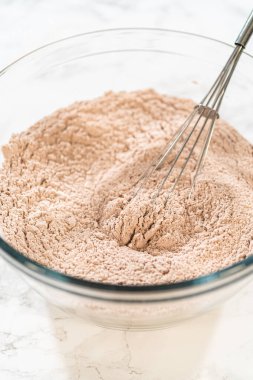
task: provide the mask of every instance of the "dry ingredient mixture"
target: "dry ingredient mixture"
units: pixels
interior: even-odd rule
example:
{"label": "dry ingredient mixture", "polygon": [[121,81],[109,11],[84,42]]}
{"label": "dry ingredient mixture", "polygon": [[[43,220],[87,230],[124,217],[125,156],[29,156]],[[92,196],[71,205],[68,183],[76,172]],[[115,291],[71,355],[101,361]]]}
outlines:
{"label": "dry ingredient mixture", "polygon": [[[141,192],[135,197],[136,183],[142,173],[185,119],[194,105],[192,101],[160,95],[151,89],[127,93],[123,92],[117,93],[109,92],[95,100],[77,102],[46,117],[24,132],[14,135],[8,144],[3,147],[5,161],[0,173],[0,222],[4,236],[10,244],[30,258],[46,266],[75,277],[116,284],[152,284],[169,283],[194,278],[215,271],[239,261],[250,255],[252,250],[253,228],[253,146],[224,121],[218,120],[206,161],[204,171],[199,177],[194,194],[189,198],[189,179],[187,173],[178,188],[171,194],[168,204],[164,206],[166,191],[171,184],[167,184],[156,202],[151,201],[159,179],[163,177],[168,168],[166,164],[144,186]],[[187,170],[191,171],[197,158],[197,154]]]}

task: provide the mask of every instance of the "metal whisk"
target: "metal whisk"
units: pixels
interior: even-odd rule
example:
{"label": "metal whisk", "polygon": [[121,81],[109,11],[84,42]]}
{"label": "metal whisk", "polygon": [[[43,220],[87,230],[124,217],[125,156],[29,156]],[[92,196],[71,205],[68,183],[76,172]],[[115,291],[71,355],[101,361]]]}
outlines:
{"label": "metal whisk", "polygon": [[[161,154],[149,167],[140,178],[140,185],[136,193],[142,188],[144,183],[148,180],[155,170],[159,169],[184,135],[186,135],[175,154],[175,155],[165,176],[160,183],[156,192],[154,198],[158,196],[163,188],[165,183],[172,174],[180,158],[182,158],[182,154],[187,148],[187,153],[179,172],[174,181],[172,186],[168,192],[168,196],[175,188],[179,182],[192,155],[199,141],[203,139],[203,146],[201,150],[194,169],[190,193],[194,187],[197,177],[203,165],[212,136],[216,120],[219,116],[218,112],[227,88],[242,52],[253,33],[253,9],[235,42],[235,47],[227,62],[211,88],[207,94],[200,103],[196,106],[191,114],[187,118]],[[191,142],[191,146],[187,145]]]}

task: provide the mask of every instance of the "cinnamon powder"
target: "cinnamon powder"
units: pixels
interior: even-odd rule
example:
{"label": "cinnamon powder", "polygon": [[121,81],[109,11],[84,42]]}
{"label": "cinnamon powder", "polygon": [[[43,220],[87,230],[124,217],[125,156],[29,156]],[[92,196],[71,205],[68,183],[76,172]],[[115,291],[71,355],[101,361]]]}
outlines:
{"label": "cinnamon powder", "polygon": [[[192,109],[193,101],[160,95],[151,89],[128,93],[108,93],[95,100],[77,102],[46,117],[24,132],[14,135],[3,149],[5,161],[0,173],[0,221],[5,239],[25,255],[41,264],[72,276],[95,281],[119,284],[153,284],[168,283],[190,279],[219,270],[251,255],[253,234],[253,147],[224,121],[218,120],[203,171],[199,177],[193,196],[189,198],[189,176],[185,176],[165,204],[168,190],[171,184],[170,180],[154,203],[152,199],[157,185],[168,169],[166,163],[145,185],[135,197],[136,183],[147,166],[158,154]],[[197,147],[196,151],[186,171],[191,174],[199,152]]]}

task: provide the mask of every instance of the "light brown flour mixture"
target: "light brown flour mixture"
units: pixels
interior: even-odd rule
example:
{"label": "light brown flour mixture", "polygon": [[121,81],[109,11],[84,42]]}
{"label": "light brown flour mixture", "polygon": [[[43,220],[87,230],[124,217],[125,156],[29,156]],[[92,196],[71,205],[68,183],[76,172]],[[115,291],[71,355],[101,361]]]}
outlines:
{"label": "light brown flour mixture", "polygon": [[[189,182],[186,176],[164,206],[166,187],[155,203],[151,201],[158,180],[162,178],[168,168],[167,164],[148,182],[137,197],[132,197],[136,190],[135,184],[148,165],[192,110],[193,101],[162,96],[151,89],[129,93],[108,93],[95,100],[78,102],[43,119],[26,131],[14,136],[3,149],[5,162],[0,174],[0,220],[4,235],[8,242],[27,256],[46,266],[73,276],[97,281],[118,284],[153,284],[174,282],[189,279],[215,271],[241,260],[250,255],[250,247],[253,235],[253,149],[251,145],[232,128],[218,119],[203,173],[199,177],[193,197],[188,198]],[[187,170],[192,169],[194,161]]]}

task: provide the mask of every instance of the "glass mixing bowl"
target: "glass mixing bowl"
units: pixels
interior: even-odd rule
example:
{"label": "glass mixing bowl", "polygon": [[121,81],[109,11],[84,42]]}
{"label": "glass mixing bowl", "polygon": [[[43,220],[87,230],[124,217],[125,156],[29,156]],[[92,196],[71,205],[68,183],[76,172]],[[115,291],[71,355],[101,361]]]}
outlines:
{"label": "glass mixing bowl", "polygon": [[[207,91],[234,47],[219,41],[192,34],[175,31],[158,29],[118,29],[83,34],[61,40],[38,49],[26,55],[4,69],[0,73],[1,117],[0,121],[1,145],[7,142],[12,134],[21,131],[59,107],[65,106],[77,100],[93,98],[109,90],[133,90],[145,88],[153,88],[160,92],[180,97],[189,97],[198,102]],[[202,313],[226,300],[249,280],[253,271],[253,255],[237,264],[206,276],[189,281],[166,285],[154,286],[119,286],[92,282],[73,278],[46,268],[28,259],[9,245],[2,236],[0,243],[2,256],[30,285],[51,302],[66,310],[104,326],[118,328],[144,329],[161,327]],[[244,53],[239,64],[225,98],[222,109],[222,117],[232,124],[253,143],[252,111],[253,87],[253,57]]]}

